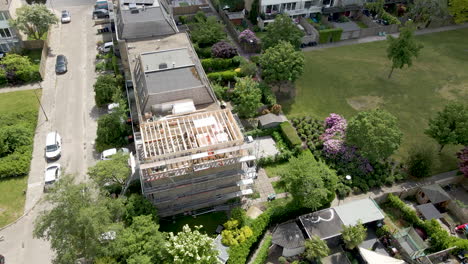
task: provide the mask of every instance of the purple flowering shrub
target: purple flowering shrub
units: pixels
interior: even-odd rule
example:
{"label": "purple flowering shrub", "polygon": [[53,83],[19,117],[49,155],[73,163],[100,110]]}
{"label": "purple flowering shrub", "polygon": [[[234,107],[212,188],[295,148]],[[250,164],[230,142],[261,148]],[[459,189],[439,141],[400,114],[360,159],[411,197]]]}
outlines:
{"label": "purple flowering shrub", "polygon": [[231,58],[237,55],[237,49],[228,43],[224,41],[219,41],[221,42],[218,42],[213,45],[211,50],[213,55],[214,56],[218,58]]}
{"label": "purple flowering shrub", "polygon": [[457,156],[459,160],[459,170],[462,172],[465,177],[468,177],[468,146],[465,146],[461,151],[457,153]]}
{"label": "purple flowering shrub", "polygon": [[253,44],[257,44],[260,42],[258,37],[255,34],[255,33],[248,29],[246,29],[239,34],[238,38],[241,43]]}

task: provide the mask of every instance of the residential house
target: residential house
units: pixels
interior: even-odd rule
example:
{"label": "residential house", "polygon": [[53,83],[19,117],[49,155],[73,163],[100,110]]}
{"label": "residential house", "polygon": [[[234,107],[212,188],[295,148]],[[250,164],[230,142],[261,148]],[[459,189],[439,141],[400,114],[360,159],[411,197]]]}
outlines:
{"label": "residential house", "polygon": [[21,48],[21,40],[19,34],[16,29],[10,26],[8,20],[15,17],[17,7],[18,9],[22,4],[20,0],[2,0],[0,3],[0,51],[5,53],[14,50]]}
{"label": "residential house", "polygon": [[323,0],[302,0],[298,1],[286,0],[260,0],[260,12],[264,18],[262,22],[266,25],[267,23],[272,22],[277,14],[283,13],[287,14],[293,18],[302,17],[310,17],[311,14],[320,13],[322,12]]}

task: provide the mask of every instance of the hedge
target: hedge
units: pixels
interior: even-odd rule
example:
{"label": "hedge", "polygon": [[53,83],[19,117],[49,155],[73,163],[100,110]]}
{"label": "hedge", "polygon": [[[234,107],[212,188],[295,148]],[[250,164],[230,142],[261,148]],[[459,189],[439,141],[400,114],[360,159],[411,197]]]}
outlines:
{"label": "hedge", "polygon": [[280,124],[280,128],[282,132],[283,135],[290,146],[292,148],[300,147],[302,143],[301,139],[300,139],[292,125],[287,121],[284,122]]}
{"label": "hedge", "polygon": [[225,82],[230,81],[234,81],[237,76],[237,73],[233,70],[227,70],[229,71],[216,72],[208,73],[207,76],[210,80],[215,81],[221,81]]}
{"label": "hedge", "polygon": [[272,91],[270,87],[266,83],[262,82],[259,85],[260,90],[261,88],[262,94],[262,103],[268,106],[271,106],[277,103],[276,97],[274,93]]}
{"label": "hedge", "polygon": [[322,43],[336,42],[340,40],[342,35],[343,29],[339,28],[333,28],[331,29],[324,29],[319,31],[319,43],[324,44]]}
{"label": "hedge", "polygon": [[264,264],[268,256],[269,248],[271,246],[272,242],[272,236],[270,235],[266,235],[264,239],[264,243],[262,244],[261,248],[258,249],[256,258],[255,259],[252,263],[255,264]]}
{"label": "hedge", "polygon": [[222,71],[233,68],[234,68],[240,65],[236,61],[232,59],[214,58],[206,58],[208,59],[203,59],[202,58],[201,63],[203,67],[206,72],[211,72]]}
{"label": "hedge", "polygon": [[30,166],[32,154],[32,146],[22,146],[10,155],[0,158],[0,178],[14,177],[19,176],[25,175],[29,173]]}

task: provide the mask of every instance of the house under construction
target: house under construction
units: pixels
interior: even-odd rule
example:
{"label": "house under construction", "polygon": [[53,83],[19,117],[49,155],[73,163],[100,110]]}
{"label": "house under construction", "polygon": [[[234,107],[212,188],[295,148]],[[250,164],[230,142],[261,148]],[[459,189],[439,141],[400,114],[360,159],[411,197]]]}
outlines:
{"label": "house under construction", "polygon": [[253,164],[255,157],[251,152],[249,145],[244,143],[244,138],[230,110],[219,110],[209,111],[199,110],[191,113],[165,116],[155,121],[148,121],[140,124],[140,131],[141,137],[136,140],[139,157],[143,193],[158,209],[158,214],[163,217],[183,213],[190,213],[198,209],[217,206],[231,199],[252,193],[251,185],[253,181],[252,176],[255,171]]}

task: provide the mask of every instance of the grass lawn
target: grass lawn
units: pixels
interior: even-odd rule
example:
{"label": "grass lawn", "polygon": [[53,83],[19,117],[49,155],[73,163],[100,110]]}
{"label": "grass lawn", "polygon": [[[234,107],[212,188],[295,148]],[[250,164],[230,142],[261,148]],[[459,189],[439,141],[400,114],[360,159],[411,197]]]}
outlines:
{"label": "grass lawn", "polygon": [[[436,146],[436,142],[424,134],[428,120],[451,101],[468,102],[468,50],[466,44],[468,40],[468,29],[456,30],[420,36],[416,37],[424,46],[419,57],[415,60],[411,68],[402,70],[396,69],[391,79],[387,78],[391,64],[386,55],[387,42],[383,41],[305,52],[306,62],[303,75],[296,83],[296,94],[294,99],[283,102],[283,109],[288,117],[304,115],[311,115],[322,119],[332,112],[344,115],[348,120],[359,111],[379,107],[387,110],[398,118],[400,127],[404,134],[403,141],[395,157],[401,161],[407,156],[407,152],[416,145],[428,144]],[[434,169],[433,173],[439,173],[457,168],[455,154],[462,146],[447,146],[439,157],[440,161],[438,167]]]}
{"label": "grass lawn", "polygon": [[[25,201],[25,197],[24,192],[27,187],[27,176],[25,176],[12,178],[0,179],[0,227],[2,227],[16,219],[23,214],[23,210]],[[9,112],[35,111],[37,113],[39,107],[33,90],[28,90],[26,91],[20,91],[0,94],[0,116]],[[36,123],[37,119],[30,120],[30,122]],[[41,97],[41,91],[38,91],[38,96]]]}
{"label": "grass lawn", "polygon": [[286,192],[285,187],[281,181],[275,181],[277,182],[272,182],[272,185],[274,189],[276,194],[278,194]]}
{"label": "grass lawn", "polygon": [[195,218],[191,216],[187,216],[181,217],[176,219],[174,224],[171,220],[163,220],[165,219],[160,220],[160,230],[166,232],[172,232],[177,233],[182,230],[182,227],[187,224],[192,228],[196,226],[202,225],[203,227],[201,231],[211,236],[214,236],[217,226],[225,223],[228,219],[226,213],[222,212],[213,212],[206,214],[200,215]]}

